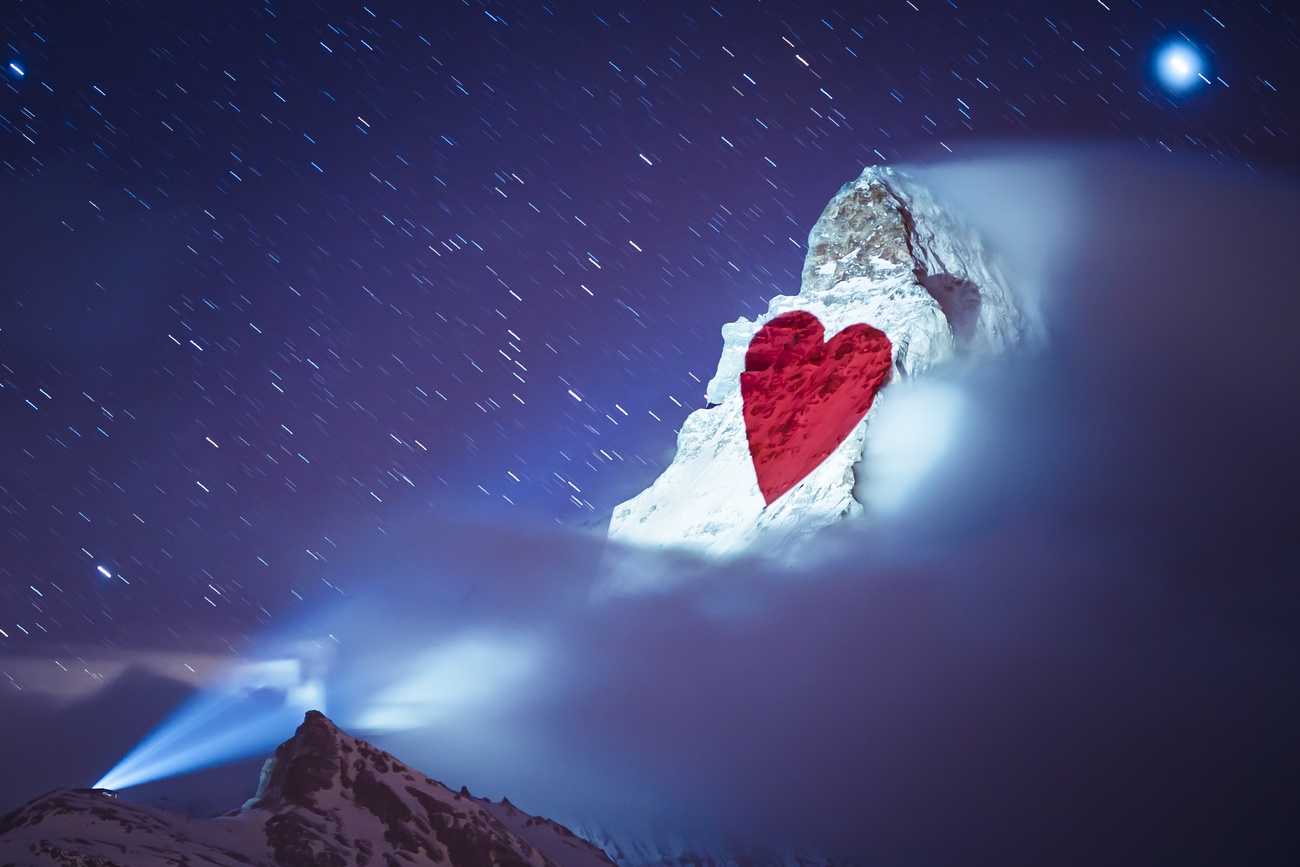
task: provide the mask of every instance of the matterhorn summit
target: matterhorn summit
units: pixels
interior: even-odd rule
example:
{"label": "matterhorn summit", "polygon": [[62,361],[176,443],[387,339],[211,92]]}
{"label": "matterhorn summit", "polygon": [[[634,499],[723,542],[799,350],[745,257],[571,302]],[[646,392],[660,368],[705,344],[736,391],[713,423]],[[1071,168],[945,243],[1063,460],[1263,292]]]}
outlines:
{"label": "matterhorn summit", "polygon": [[724,348],[707,392],[708,406],[689,414],[679,433],[676,457],[651,487],[613,510],[608,539],[624,546],[665,549],[722,557],[764,547],[778,547],[810,531],[865,512],[855,492],[861,471],[870,478],[877,469],[863,464],[874,423],[898,385],[971,360],[1038,343],[1041,330],[973,229],[907,173],[886,167],[868,167],[832,199],[811,231],[799,294],[774,296],[766,313],[753,321],[743,317],[723,327]]}

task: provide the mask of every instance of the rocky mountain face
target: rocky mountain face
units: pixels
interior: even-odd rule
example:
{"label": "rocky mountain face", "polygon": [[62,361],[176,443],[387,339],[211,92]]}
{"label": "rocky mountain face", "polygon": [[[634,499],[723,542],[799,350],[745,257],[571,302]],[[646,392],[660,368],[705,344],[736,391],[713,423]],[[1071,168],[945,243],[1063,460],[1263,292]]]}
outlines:
{"label": "rocky mountain face", "polygon": [[445,867],[614,867],[606,853],[554,822],[524,813],[506,801],[496,803],[453,790],[405,766],[390,755],[343,733],[321,714],[311,710],[293,738],[281,745],[265,764],[255,797],[241,808],[215,819],[192,819],[120,801],[111,792],[91,789],[55,790],[0,819],[0,865],[59,865],[65,867],[145,867],[152,865],[204,864],[222,867],[396,867],[400,865],[441,865]]}
{"label": "rocky mountain face", "polygon": [[[806,409],[844,385],[845,352],[831,343],[847,328],[866,325],[887,337],[888,367],[881,388],[971,359],[1002,353],[1040,340],[1037,322],[1024,308],[975,232],[903,171],[870,166],[833,198],[811,231],[799,294],[774,296],[765,315],[753,320],[742,318],[723,327],[724,345],[717,370],[707,389],[708,407],[693,412],[681,427],[675,459],[650,488],[614,509],[608,539],[626,546],[681,550],[711,556],[733,555],[760,545],[778,546],[809,531],[864,512],[853,491],[878,400],[842,400],[842,410]],[[793,338],[772,334],[769,326],[782,327],[796,311],[816,318],[826,339],[810,353]],[[784,365],[792,371],[766,377],[770,367]],[[826,436],[825,426],[837,427],[834,438]],[[786,341],[772,353],[772,340]]]}

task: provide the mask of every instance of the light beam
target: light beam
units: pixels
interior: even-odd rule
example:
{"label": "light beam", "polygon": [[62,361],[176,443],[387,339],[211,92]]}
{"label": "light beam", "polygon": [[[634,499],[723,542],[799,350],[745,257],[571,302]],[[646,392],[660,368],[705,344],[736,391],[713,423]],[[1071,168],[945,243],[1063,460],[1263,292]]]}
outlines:
{"label": "light beam", "polygon": [[99,788],[118,790],[261,754],[291,736],[307,709],[324,710],[324,687],[320,680],[304,678],[302,662],[295,658],[242,664],[229,669],[219,681],[177,710],[93,786]]}

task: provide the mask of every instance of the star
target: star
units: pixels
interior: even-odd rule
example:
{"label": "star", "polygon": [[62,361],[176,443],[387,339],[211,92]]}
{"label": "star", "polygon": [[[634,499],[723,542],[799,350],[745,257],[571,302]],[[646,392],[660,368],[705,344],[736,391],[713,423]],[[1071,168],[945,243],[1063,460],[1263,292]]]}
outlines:
{"label": "star", "polygon": [[1168,89],[1175,92],[1186,92],[1201,81],[1210,81],[1203,74],[1204,62],[1200,53],[1189,43],[1181,41],[1167,43],[1156,54],[1156,71],[1163,85]]}

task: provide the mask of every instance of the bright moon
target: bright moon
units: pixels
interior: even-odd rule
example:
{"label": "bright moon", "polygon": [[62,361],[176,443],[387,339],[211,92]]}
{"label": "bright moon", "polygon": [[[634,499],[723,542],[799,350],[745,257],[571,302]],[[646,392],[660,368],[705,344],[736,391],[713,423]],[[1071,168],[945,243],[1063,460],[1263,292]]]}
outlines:
{"label": "bright moon", "polygon": [[1204,78],[1202,73],[1204,65],[1201,56],[1190,44],[1183,42],[1173,42],[1160,49],[1156,57],[1156,71],[1163,84],[1171,90],[1180,91],[1188,89]]}

